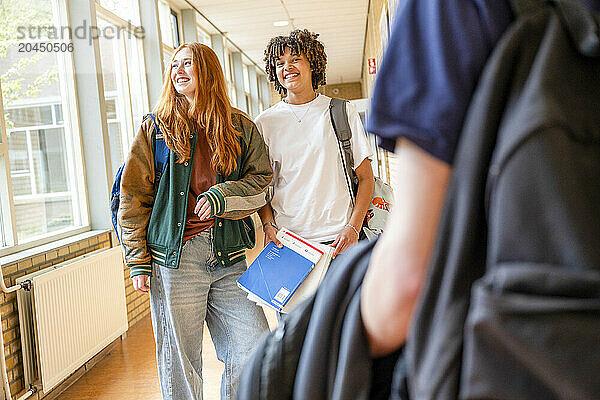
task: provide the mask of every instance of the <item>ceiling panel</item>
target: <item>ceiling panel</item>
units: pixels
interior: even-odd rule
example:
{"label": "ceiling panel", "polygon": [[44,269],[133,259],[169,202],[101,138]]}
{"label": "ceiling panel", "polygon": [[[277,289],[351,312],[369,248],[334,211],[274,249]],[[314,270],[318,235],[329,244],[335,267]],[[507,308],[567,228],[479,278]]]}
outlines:
{"label": "ceiling panel", "polygon": [[[263,68],[264,49],[271,36],[286,35],[294,28],[307,29],[320,34],[319,38],[324,44],[328,57],[327,80],[328,84],[359,81],[361,77],[361,73],[365,33],[369,0],[193,0],[187,0],[223,32],[257,64]],[[288,19],[288,12],[293,24],[285,27],[274,27],[273,22]]]}

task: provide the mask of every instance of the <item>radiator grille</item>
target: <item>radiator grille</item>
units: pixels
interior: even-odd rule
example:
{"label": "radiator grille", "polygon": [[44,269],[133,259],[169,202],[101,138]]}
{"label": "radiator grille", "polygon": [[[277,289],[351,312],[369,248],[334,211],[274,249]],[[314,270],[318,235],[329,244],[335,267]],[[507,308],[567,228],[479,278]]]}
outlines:
{"label": "radiator grille", "polygon": [[25,380],[26,386],[34,383],[39,378],[46,393],[128,329],[127,318],[122,255],[120,248],[110,248],[96,251],[47,269],[19,278],[16,283],[31,280],[31,291],[19,290],[17,297],[19,311]]}

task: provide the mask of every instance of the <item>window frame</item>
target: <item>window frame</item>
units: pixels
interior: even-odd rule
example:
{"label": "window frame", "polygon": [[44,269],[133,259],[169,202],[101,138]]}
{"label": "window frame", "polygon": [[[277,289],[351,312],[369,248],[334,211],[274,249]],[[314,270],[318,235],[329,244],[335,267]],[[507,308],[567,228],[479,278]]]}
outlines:
{"label": "window frame", "polygon": [[12,190],[12,180],[9,179],[10,173],[10,162],[8,156],[8,138],[7,134],[2,93],[2,83],[0,80],[0,186],[6,187],[7,191],[0,191],[0,213],[2,214],[0,218],[1,230],[0,235],[0,255],[4,251],[13,247],[17,236],[16,224],[13,223],[15,214]]}

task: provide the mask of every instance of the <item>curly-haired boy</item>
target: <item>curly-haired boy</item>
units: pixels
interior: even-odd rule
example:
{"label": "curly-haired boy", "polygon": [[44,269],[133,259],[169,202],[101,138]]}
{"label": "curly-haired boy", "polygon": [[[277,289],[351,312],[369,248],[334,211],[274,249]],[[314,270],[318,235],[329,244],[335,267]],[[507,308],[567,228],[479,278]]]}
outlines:
{"label": "curly-haired boy", "polygon": [[352,147],[359,184],[354,208],[348,190],[338,148],[338,142],[332,124],[329,111],[330,98],[315,91],[326,82],[325,74],[327,62],[324,45],[317,39],[319,35],[305,30],[295,30],[287,36],[277,36],[270,40],[265,51],[265,65],[266,71],[275,88],[284,97],[281,101],[259,115],[255,122],[264,137],[275,173],[273,200],[259,211],[265,232],[265,243],[272,241],[279,243],[275,235],[280,227],[285,227],[307,238],[335,247],[334,256],[356,242],[373,192],[374,180],[370,162],[371,153],[358,112],[350,104],[347,108],[352,135]]}

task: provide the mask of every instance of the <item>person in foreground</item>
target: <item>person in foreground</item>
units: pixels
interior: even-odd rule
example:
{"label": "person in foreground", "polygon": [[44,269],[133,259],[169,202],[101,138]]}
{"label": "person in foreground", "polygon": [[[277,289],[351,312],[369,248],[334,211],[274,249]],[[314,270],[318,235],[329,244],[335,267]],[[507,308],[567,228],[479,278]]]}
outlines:
{"label": "person in foreground", "polygon": [[274,171],[273,200],[259,211],[265,233],[265,244],[271,241],[280,244],[276,236],[279,227],[284,227],[308,239],[334,246],[334,257],[359,239],[361,227],[374,190],[374,179],[370,163],[371,153],[358,112],[351,104],[347,103],[347,111],[352,134],[352,149],[358,185],[354,207],[340,156],[337,138],[333,128],[329,108],[331,99],[316,92],[317,88],[325,83],[326,56],[323,44],[317,40],[318,35],[307,30],[295,30],[288,36],[278,36],[270,40],[265,51],[265,68],[270,80],[285,98],[259,115],[255,121],[265,140]]}
{"label": "person in foreground", "polygon": [[[526,5],[541,18],[552,6],[561,11],[564,6],[555,2],[518,2],[506,0],[477,0],[467,1],[413,0],[405,2],[398,10],[392,35],[374,90],[368,130],[380,137],[382,147],[395,151],[397,158],[397,198],[384,233],[374,248],[362,287],[360,309],[365,332],[372,357],[383,357],[408,344],[406,357],[411,395],[416,398],[444,398],[451,385],[432,383],[466,381],[466,372],[461,376],[436,376],[430,365],[437,365],[437,370],[448,373],[449,365],[457,364],[455,354],[462,354],[463,332],[449,328],[448,342],[437,341],[444,349],[438,360],[430,359],[423,348],[431,344],[436,335],[452,323],[452,318],[463,305],[451,296],[462,291],[467,283],[459,279],[476,275],[473,268],[459,276],[451,268],[434,270],[436,279],[447,282],[446,288],[429,280],[427,297],[420,299],[431,266],[458,258],[456,249],[433,252],[435,245],[448,245],[448,231],[437,232],[455,160],[455,154],[466,126],[466,115],[477,95],[475,89],[488,62],[493,51],[507,45],[518,30],[513,7]],[[542,220],[544,201],[537,199],[528,223],[532,226]],[[600,0],[579,0],[570,4],[569,9],[583,6],[598,13],[600,9]],[[478,235],[471,220],[468,229],[462,230],[456,238],[465,240]],[[517,261],[521,255],[519,245],[514,244],[504,257]],[[486,387],[481,365],[475,364],[478,388]],[[436,299],[449,300],[445,312],[433,308]],[[507,79],[518,88],[520,69]],[[526,171],[533,176],[547,166],[543,159],[536,170]],[[519,53],[513,63],[524,63],[526,56]],[[420,379],[413,377],[415,367],[422,368]],[[533,369],[539,368],[540,360],[529,360]],[[520,231],[515,241],[524,241],[526,234]],[[522,43],[522,47],[536,46],[532,40]],[[535,235],[531,242],[547,244]],[[488,110],[484,111],[470,119],[482,118]],[[489,249],[488,262],[494,257],[493,251]],[[476,260],[479,255],[471,253],[468,258]],[[516,368],[514,360],[505,369]],[[455,219],[449,226],[461,226]],[[506,105],[506,114],[515,111]],[[519,107],[532,107],[532,101]],[[514,379],[515,390],[522,389]],[[562,176],[562,171],[556,169],[555,174]],[[557,208],[567,209],[566,203]],[[457,169],[455,175],[466,171]],[[488,75],[496,71],[488,68]],[[515,221],[505,221],[507,226]]]}
{"label": "person in foreground", "polygon": [[245,249],[254,246],[254,228],[249,216],[266,204],[266,189],[273,175],[262,137],[251,120],[246,115],[230,106],[223,73],[216,54],[207,46],[194,42],[179,46],[166,70],[160,100],[153,112],[169,150],[168,162],[160,180],[156,183],[153,158],[154,124],[150,118],[145,120],[134,140],[123,171],[121,187],[121,204],[118,215],[123,247],[135,290],[145,293],[150,292],[151,312],[157,349],[157,359],[163,399],[202,399],[202,350],[203,324],[207,322],[219,360],[225,363],[221,386],[221,399],[234,399],[242,366],[254,349],[259,338],[268,328],[264,313],[237,288],[236,281],[246,268]]}
{"label": "person in foreground", "polygon": [[[286,363],[287,381],[293,388],[277,398],[314,399],[361,399],[552,398],[598,398],[598,383],[590,344],[598,337],[599,252],[594,244],[597,228],[579,231],[592,225],[598,209],[581,200],[578,204],[584,219],[565,218],[566,199],[598,198],[598,185],[588,184],[595,170],[594,147],[580,165],[574,157],[563,164],[588,167],[573,175],[579,186],[572,192],[554,182],[567,168],[548,171],[549,160],[589,148],[590,137],[598,138],[597,113],[591,112],[598,100],[594,90],[585,91],[582,87],[596,87],[600,54],[597,14],[582,13],[580,4],[600,12],[600,0],[528,2],[515,20],[512,5],[523,2],[488,0],[454,1],[432,0],[410,0],[400,3],[390,40],[375,86],[367,130],[379,136],[383,147],[397,154],[397,179],[395,203],[380,240],[359,245],[339,257],[309,305],[287,315],[285,330],[277,328],[248,365],[240,391],[244,400],[269,398],[270,393],[280,392],[281,364],[271,354],[300,335],[299,346],[285,346],[287,359],[297,358],[296,370]],[[497,130],[505,114],[534,110],[547,98],[552,106],[539,114],[547,117],[557,110],[561,129],[544,131],[562,139],[575,137],[585,145],[554,148],[547,145],[570,141],[543,142],[545,159],[528,159],[532,168],[518,168],[498,179],[495,187],[486,185],[487,174],[496,179],[497,168],[478,168],[493,157],[489,148],[507,137],[498,135],[540,125],[508,124]],[[475,314],[465,329],[473,280],[486,273],[488,259],[498,255],[498,244],[504,245],[502,263],[520,265],[532,273],[533,258],[520,258],[516,251],[530,245],[542,250],[541,263],[553,257],[565,268],[543,268],[537,279],[513,280],[515,275],[491,275],[496,280],[480,282],[477,289],[488,288],[491,309],[497,305],[495,325]],[[574,64],[574,84],[566,78],[561,91],[533,92],[538,96],[512,98],[530,88],[555,88],[552,76],[535,76],[559,58],[563,72]],[[560,290],[574,281],[582,283],[547,298],[532,290],[529,297],[518,291],[534,282]],[[498,208],[519,205],[529,212],[526,218],[499,218]],[[560,109],[574,102],[588,103],[582,116],[586,130],[568,129],[581,120],[572,116],[581,108]],[[498,325],[531,336],[526,343],[496,332]],[[491,193],[507,175],[514,179],[499,197]],[[548,229],[536,229],[542,221],[547,227],[564,226],[570,241]],[[523,228],[494,243],[506,225]],[[577,56],[573,44],[590,53],[596,52],[596,59]],[[479,353],[473,352],[474,329],[480,332]],[[523,317],[519,324],[504,323],[514,314]],[[585,27],[577,36],[563,27]],[[577,391],[581,387],[597,389],[586,396]],[[536,326],[541,321],[558,321],[559,325]],[[477,242],[477,246],[453,247],[466,241]],[[553,280],[551,272],[572,278]],[[501,304],[490,300],[494,297],[511,300]],[[539,176],[543,184],[529,186]],[[569,93],[570,83],[581,92]],[[490,214],[497,218],[487,226]],[[549,32],[557,36],[539,38]],[[463,358],[470,369],[462,369]],[[455,201],[462,207],[449,208]]]}

